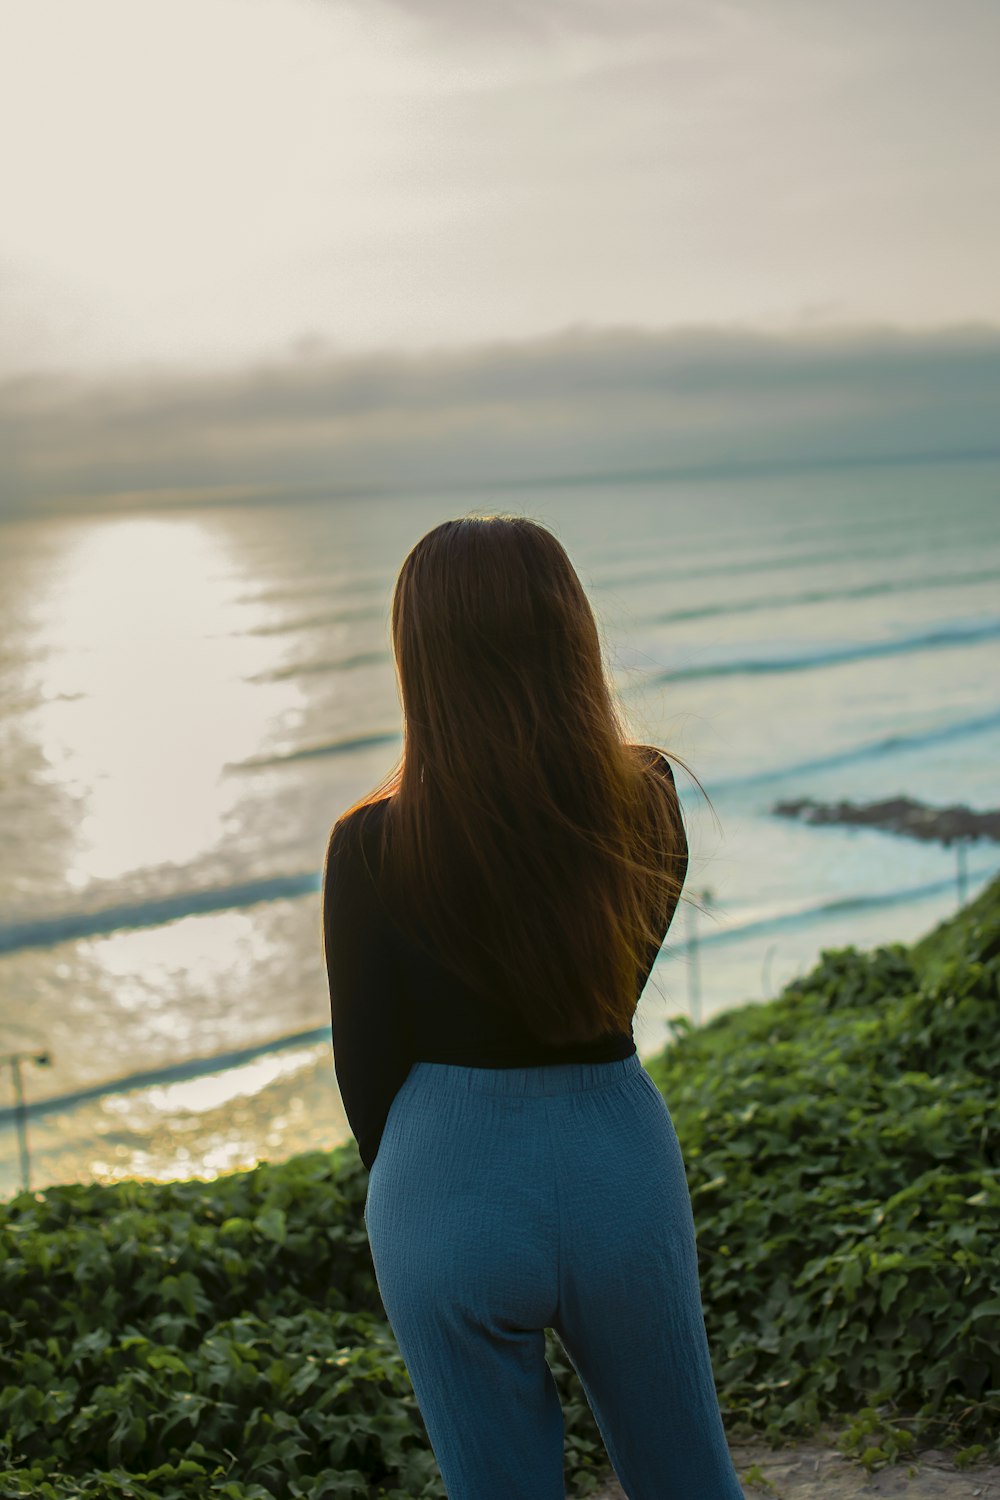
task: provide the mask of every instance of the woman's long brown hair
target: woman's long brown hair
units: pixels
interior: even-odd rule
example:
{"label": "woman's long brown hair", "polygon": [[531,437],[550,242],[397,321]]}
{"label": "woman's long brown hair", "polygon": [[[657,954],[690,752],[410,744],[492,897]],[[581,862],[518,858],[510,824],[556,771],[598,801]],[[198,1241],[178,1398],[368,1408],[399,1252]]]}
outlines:
{"label": "woman's long brown hair", "polygon": [[476,992],[493,998],[541,1041],[559,1046],[630,1028],[642,958],[659,938],[661,916],[679,900],[678,859],[686,844],[677,792],[639,748],[628,743],[624,722],[606,678],[597,626],[581,581],[560,541],[545,525],[524,516],[491,514],[447,520],[424,535],[408,552],[397,578],[391,607],[391,633],[404,721],[401,759],[376,788],[346,810],[338,824],[388,797],[375,880],[393,921]]}

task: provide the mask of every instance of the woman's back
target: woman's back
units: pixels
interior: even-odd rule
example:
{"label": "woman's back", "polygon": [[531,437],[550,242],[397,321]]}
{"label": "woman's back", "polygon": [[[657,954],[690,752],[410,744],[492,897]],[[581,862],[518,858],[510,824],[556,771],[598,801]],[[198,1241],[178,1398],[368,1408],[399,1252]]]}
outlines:
{"label": "woman's back", "polygon": [[[550,1045],[529,1034],[515,1014],[484,991],[475,991],[436,955],[429,940],[417,944],[393,921],[378,885],[379,858],[389,798],[369,805],[335,827],[329,846],[324,881],[324,937],[330,992],[336,1070],[343,1102],[365,1164],[372,1165],[390,1105],[411,1064],[417,1060],[483,1067],[538,1066],[555,1062],[580,1063],[620,1060],[636,1052],[632,1030],[610,1030],[592,1041]],[[658,916],[656,942],[650,944],[636,974],[635,1001],[639,999],[672,920],[687,867],[686,839],[680,854],[672,851],[679,893]],[[669,796],[675,796],[672,768],[664,755],[648,746],[652,768]],[[551,933],[552,943],[572,942],[572,933]]]}

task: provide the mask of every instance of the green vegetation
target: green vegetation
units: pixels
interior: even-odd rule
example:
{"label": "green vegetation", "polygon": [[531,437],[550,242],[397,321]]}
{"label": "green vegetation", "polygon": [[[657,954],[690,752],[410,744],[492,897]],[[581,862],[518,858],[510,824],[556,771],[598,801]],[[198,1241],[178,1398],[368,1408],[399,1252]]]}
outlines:
{"label": "green vegetation", "polygon": [[899,943],[861,954],[852,948],[825,951],[815,969],[772,1002],[728,1013],[696,1032],[690,1031],[647,1067],[667,1098],[682,1143],[696,1217],[706,1319],[725,1413],[777,1436],[812,1429],[819,1420],[852,1415],[841,1442],[872,1466],[920,1444],[956,1448],[960,1455],[1000,1451],[1000,882],[999,878],[955,917],[909,949]]}
{"label": "green vegetation", "polygon": [[[914,947],[827,950],[815,970],[770,1003],[730,1012],[695,1032],[678,1022],[676,1042],[647,1066],[666,1095],[685,1155],[697,1222],[705,1309],[721,1401],[731,1433],[805,1434],[824,1418],[845,1422],[843,1444],[872,1466],[922,1442],[956,1447],[966,1459],[1000,1450],[1000,878],[972,904]],[[175,1500],[287,1500],[291,1497],[445,1497],[406,1372],[378,1297],[362,1216],[367,1175],[352,1143],[212,1182],[65,1187],[17,1197],[0,1212],[0,1495]],[[577,1378],[554,1334],[547,1347],[566,1415],[567,1484],[579,1494],[594,1488],[607,1460]]]}

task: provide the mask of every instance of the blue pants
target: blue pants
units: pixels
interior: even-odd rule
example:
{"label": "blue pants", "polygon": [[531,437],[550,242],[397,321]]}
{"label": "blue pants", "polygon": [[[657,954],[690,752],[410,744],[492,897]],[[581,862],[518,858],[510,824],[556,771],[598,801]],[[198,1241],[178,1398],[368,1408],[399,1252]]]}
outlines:
{"label": "blue pants", "polygon": [[700,1295],[694,1222],[681,1151],[666,1102],[635,1054],[614,1062],[491,1069],[417,1061],[393,1100],[369,1180],[364,1216],[381,1298],[406,1365],[449,1500],[565,1500],[563,1412],[545,1356],[545,1328],[553,1328],[579,1376],[615,1472],[629,1500],[744,1500],[726,1442],[712,1371]]}

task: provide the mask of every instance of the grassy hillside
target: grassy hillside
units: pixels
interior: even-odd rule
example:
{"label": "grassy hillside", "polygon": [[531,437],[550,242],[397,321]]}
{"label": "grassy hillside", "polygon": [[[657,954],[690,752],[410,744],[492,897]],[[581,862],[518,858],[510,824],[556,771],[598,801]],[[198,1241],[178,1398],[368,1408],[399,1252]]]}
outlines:
{"label": "grassy hillside", "polygon": [[[973,903],[916,945],[826,951],[816,969],[773,1001],[723,1015],[696,1032],[679,1025],[677,1041],[648,1066],[666,1096],[685,1154],[697,1221],[704,1301],[720,1396],[729,1430],[793,1434],[831,1417],[844,1419],[845,1444],[874,1464],[918,1441],[997,1454],[1000,1446],[1000,878]],[[0,1494],[175,1500],[284,1500],[288,1497],[445,1497],[409,1381],[379,1301],[362,1217],[367,1175],[353,1144],[206,1183],[71,1186],[19,1197],[0,1209]],[[552,1333],[547,1347],[566,1413],[568,1485],[582,1495],[607,1460],[574,1372]]]}

